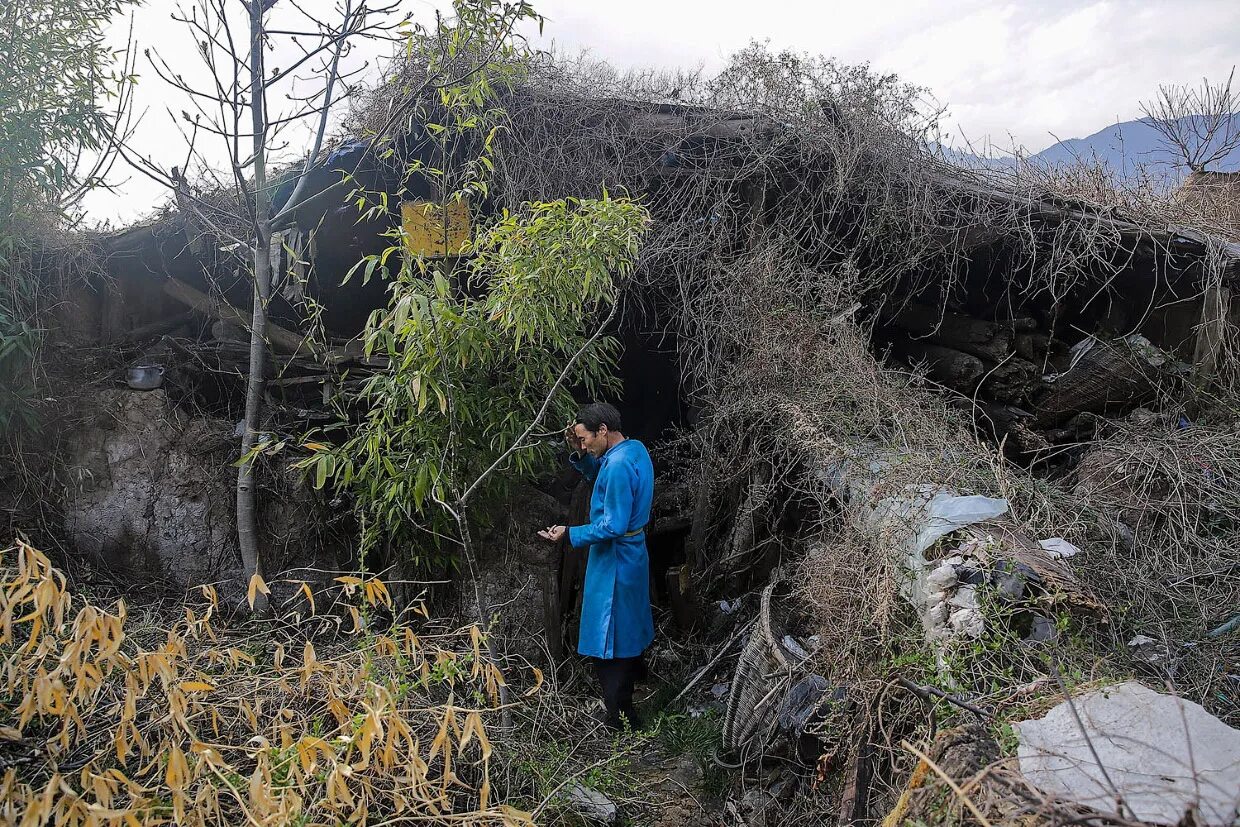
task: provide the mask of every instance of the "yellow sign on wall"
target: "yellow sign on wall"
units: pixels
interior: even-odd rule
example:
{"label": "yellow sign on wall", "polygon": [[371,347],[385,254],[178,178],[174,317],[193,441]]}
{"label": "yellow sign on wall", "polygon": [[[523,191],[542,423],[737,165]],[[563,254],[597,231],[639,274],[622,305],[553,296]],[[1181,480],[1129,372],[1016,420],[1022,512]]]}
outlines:
{"label": "yellow sign on wall", "polygon": [[446,206],[425,200],[401,202],[402,222],[407,247],[410,253],[436,258],[458,256],[470,237],[470,217],[468,200],[451,200]]}

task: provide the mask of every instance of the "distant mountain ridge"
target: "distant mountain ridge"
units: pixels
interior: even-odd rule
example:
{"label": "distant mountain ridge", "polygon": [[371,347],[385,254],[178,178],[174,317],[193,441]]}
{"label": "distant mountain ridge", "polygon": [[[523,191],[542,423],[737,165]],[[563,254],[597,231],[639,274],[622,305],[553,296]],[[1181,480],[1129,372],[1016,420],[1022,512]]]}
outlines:
{"label": "distant mountain ridge", "polygon": [[[1028,162],[1049,166],[1070,164],[1078,160],[1090,161],[1097,158],[1118,177],[1129,177],[1142,166],[1150,167],[1177,180],[1187,177],[1188,171],[1164,145],[1162,137],[1147,118],[1113,124],[1086,137],[1063,140],[1027,158]],[[970,166],[978,164],[997,169],[1010,168],[1016,162],[1010,157],[983,157],[944,146],[943,151],[948,160]],[[1209,166],[1212,171],[1240,172],[1240,148],[1232,150],[1224,159]],[[1234,129],[1240,132],[1240,112],[1232,115]]]}

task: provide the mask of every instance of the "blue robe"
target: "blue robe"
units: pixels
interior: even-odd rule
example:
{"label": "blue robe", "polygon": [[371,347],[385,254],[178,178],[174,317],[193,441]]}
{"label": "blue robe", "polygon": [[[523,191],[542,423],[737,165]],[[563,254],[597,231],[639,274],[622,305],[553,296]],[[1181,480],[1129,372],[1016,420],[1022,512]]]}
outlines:
{"label": "blue robe", "polygon": [[583,595],[578,651],[582,655],[608,659],[639,656],[654,638],[654,627],[649,595],[649,563],[644,530],[649,522],[654,483],[654,471],[649,454],[642,442],[626,439],[610,449],[600,459],[587,454],[570,462],[587,478],[595,480],[591,501],[589,525],[569,527],[569,542],[576,548],[590,546]]}

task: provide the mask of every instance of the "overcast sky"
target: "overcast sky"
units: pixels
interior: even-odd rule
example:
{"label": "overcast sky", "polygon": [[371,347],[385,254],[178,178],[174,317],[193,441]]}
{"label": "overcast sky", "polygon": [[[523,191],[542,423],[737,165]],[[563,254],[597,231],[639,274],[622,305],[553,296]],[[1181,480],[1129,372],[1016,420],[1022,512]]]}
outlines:
{"label": "overcast sky", "polygon": [[[958,143],[964,135],[976,145],[988,140],[1007,149],[1014,142],[1035,152],[1061,139],[1086,136],[1112,123],[1139,117],[1139,102],[1152,96],[1160,84],[1196,84],[1204,77],[1223,80],[1240,59],[1240,0],[1019,0],[1001,3],[994,0],[852,0],[764,0],[744,3],[727,0],[533,0],[537,9],[548,18],[545,37],[569,49],[588,48],[594,55],[624,67],[673,66],[719,68],[727,55],[755,39],[769,41],[772,48],[821,53],[851,63],[868,62],[875,68],[928,88],[948,109],[947,126]],[[138,136],[139,147],[164,164],[177,163],[184,146],[163,107],[183,108],[179,97],[140,63],[139,105],[149,110]],[[182,26],[170,20],[174,0],[149,0],[135,15],[135,35],[142,45],[155,45],[172,60],[193,52]],[[165,195],[150,182],[133,175],[117,194],[93,194],[87,206],[93,217],[125,222],[146,212]],[[408,5],[416,16],[427,17],[446,3],[416,0]],[[301,6],[330,13],[334,0],[302,0]]]}

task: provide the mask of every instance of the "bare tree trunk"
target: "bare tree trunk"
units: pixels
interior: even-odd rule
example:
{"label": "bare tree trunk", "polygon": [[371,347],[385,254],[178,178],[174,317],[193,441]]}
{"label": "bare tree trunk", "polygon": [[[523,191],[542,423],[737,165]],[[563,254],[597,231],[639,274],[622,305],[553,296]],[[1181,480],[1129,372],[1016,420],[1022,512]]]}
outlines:
{"label": "bare tree trunk", "polygon": [[[254,286],[249,367],[241,455],[246,458],[257,442],[263,401],[266,322],[267,304],[270,296],[271,276],[269,251],[271,232],[268,196],[265,177],[265,145],[266,129],[264,103],[263,32],[263,4],[255,0],[250,5],[251,41],[251,104],[253,135],[256,235],[252,252]],[[256,495],[254,488],[254,461],[248,461],[239,466],[237,484],[237,520],[239,544],[247,581],[255,575],[264,576],[257,531]],[[267,598],[261,591],[257,592],[253,609],[260,614],[267,611]]]}
{"label": "bare tree trunk", "polygon": [[[500,662],[494,640],[493,610],[482,586],[478,560],[467,518],[467,508],[463,502],[458,499],[455,509],[450,512],[456,521],[462,542],[462,547],[473,592],[476,615],[479,627],[483,634],[488,659],[497,666]],[[512,729],[511,693],[507,685],[502,682],[499,687],[499,699],[501,707],[501,725],[505,732]]]}

